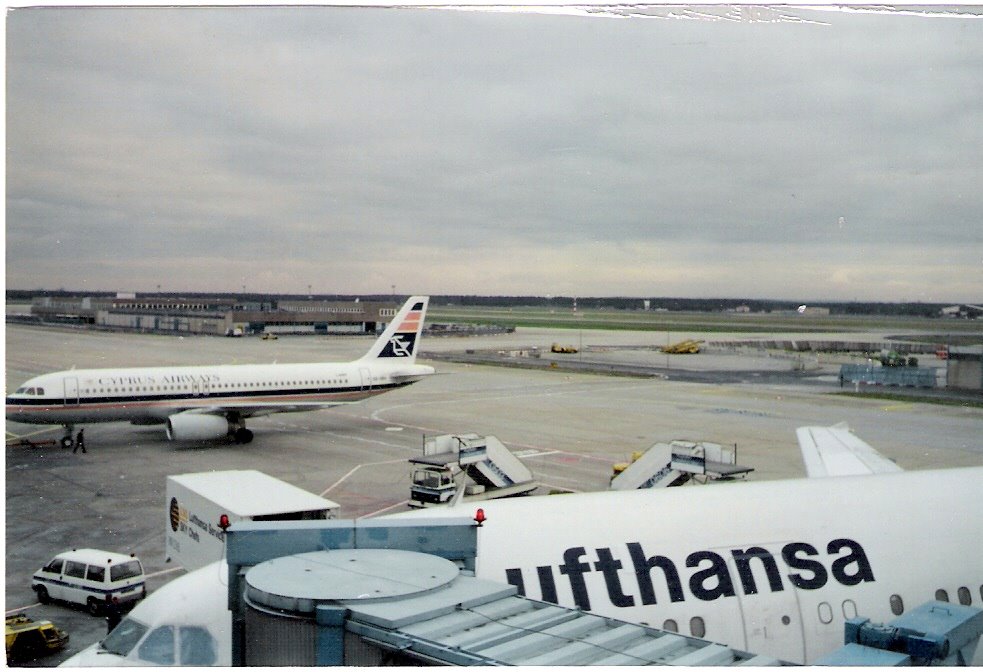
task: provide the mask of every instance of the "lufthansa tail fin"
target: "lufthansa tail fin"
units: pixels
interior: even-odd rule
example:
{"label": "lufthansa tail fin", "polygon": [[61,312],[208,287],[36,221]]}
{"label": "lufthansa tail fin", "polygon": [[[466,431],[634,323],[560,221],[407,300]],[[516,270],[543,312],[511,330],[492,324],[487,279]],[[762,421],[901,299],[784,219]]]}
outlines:
{"label": "lufthansa tail fin", "polygon": [[409,298],[392,320],[387,328],[370,349],[359,361],[374,360],[391,360],[395,362],[413,364],[418,350],[429,297],[425,296],[414,296]]}

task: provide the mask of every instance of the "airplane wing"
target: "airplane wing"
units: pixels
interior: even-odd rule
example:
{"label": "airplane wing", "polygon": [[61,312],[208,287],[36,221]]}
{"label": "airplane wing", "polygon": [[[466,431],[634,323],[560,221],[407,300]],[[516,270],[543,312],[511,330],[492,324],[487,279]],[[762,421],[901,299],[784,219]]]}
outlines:
{"label": "airplane wing", "polygon": [[290,412],[299,412],[323,409],[342,405],[358,403],[354,401],[306,402],[301,403],[285,401],[279,402],[268,402],[258,403],[254,401],[245,401],[241,402],[225,402],[220,406],[198,407],[180,412],[187,414],[198,414],[224,416],[235,414],[243,418],[256,417],[277,413]]}
{"label": "airplane wing", "polygon": [[830,427],[811,426],[801,427],[796,430],[808,477],[817,477],[889,473],[903,471],[900,467],[853,434],[844,422]]}

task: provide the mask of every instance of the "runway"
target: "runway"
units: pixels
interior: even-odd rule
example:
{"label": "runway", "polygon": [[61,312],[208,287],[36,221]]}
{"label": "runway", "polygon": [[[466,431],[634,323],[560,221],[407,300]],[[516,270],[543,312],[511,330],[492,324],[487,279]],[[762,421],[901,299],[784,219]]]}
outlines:
{"label": "runway", "polygon": [[[86,425],[87,455],[51,448],[6,447],[6,611],[23,610],[34,618],[49,618],[72,635],[68,649],[31,665],[53,666],[105,634],[104,621],[63,605],[38,606],[29,587],[30,575],[55,553],[76,546],[137,553],[144,562],[152,591],[182,571],[164,564],[165,478],[168,474],[224,469],[256,469],[340,503],[343,517],[360,517],[404,509],[409,487],[409,458],[420,454],[424,435],[469,432],[496,436],[522,457],[544,485],[581,491],[606,489],[612,465],[660,440],[687,439],[737,445],[739,462],[755,468],[751,480],[794,478],[805,475],[794,432],[799,425],[847,422],[856,434],[907,470],[983,465],[983,409],[838,397],[839,384],[820,380],[809,385],[757,382],[750,376],[724,383],[679,382],[670,378],[634,378],[539,369],[529,370],[429,360],[426,354],[471,348],[519,349],[561,341],[610,348],[603,356],[612,361],[642,361],[647,355],[627,349],[621,357],[613,346],[665,343],[666,334],[520,329],[514,334],[466,339],[424,339],[422,361],[435,366],[439,374],[407,388],[357,404],[313,413],[281,414],[248,422],[256,437],[249,445],[226,444],[184,445],[167,442],[162,428],[114,424]],[[32,375],[62,369],[112,366],[325,361],[354,359],[370,347],[371,337],[282,337],[278,340],[142,335],[8,325],[6,332],[7,391]],[[768,367],[738,353],[699,359],[701,371],[769,371]],[[60,430],[8,423],[7,437],[58,438]]]}

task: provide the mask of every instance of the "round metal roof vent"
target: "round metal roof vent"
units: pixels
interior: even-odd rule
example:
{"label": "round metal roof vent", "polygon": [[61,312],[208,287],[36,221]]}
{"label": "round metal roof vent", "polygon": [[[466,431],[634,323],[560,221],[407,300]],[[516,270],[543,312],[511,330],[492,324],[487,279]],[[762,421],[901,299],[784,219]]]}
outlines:
{"label": "round metal roof vent", "polygon": [[453,562],[436,556],[408,551],[377,549],[345,549],[341,550],[311,552],[273,559],[250,568],[245,575],[247,600],[257,606],[300,614],[312,614],[319,603],[401,597],[432,590],[448,583],[458,576],[460,570]]}

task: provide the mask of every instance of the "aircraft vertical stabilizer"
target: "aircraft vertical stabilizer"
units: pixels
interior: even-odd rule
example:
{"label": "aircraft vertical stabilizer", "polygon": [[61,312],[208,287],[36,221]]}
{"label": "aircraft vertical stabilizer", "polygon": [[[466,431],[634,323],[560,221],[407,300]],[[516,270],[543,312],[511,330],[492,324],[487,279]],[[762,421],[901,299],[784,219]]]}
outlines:
{"label": "aircraft vertical stabilizer", "polygon": [[423,296],[410,297],[393,319],[385,331],[366,354],[359,361],[382,359],[400,359],[402,363],[414,364],[424,322],[429,297]]}

